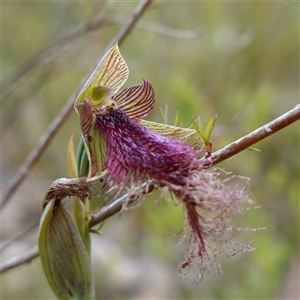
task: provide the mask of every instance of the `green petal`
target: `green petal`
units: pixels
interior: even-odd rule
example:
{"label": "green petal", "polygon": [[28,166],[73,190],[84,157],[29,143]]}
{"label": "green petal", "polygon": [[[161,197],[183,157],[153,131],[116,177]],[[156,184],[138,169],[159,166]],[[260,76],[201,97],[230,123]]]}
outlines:
{"label": "green petal", "polygon": [[112,98],[117,104],[118,108],[124,111],[129,118],[136,122],[138,122],[146,116],[152,109],[154,105],[155,101],[155,93],[153,87],[150,82],[144,79],[142,84],[129,87],[114,95]]}
{"label": "green petal", "polygon": [[178,127],[173,126],[159,123],[142,120],[140,124],[149,129],[164,136],[166,136],[170,138],[181,140],[185,140],[186,139],[195,133],[194,129]]}
{"label": "green petal", "polygon": [[105,91],[103,90],[100,92],[105,92],[105,96],[110,96],[111,94],[109,90],[111,89],[115,94],[125,82],[127,80],[129,72],[127,65],[125,61],[121,55],[117,44],[115,44],[104,56],[100,61],[93,72],[80,91],[77,97],[75,104],[82,103],[86,97],[89,101],[95,101],[92,103],[93,107],[98,107],[101,105],[103,98],[99,99],[97,88],[101,86],[102,87],[109,88]]}

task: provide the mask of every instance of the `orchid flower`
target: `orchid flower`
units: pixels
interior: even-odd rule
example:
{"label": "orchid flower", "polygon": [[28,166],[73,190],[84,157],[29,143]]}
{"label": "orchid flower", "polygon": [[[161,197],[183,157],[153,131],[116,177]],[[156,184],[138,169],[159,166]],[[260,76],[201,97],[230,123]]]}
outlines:
{"label": "orchid flower", "polygon": [[109,50],[100,61],[92,74],[80,91],[75,102],[75,110],[79,113],[81,130],[90,165],[89,176],[91,177],[103,171],[103,167],[105,159],[105,144],[102,137],[96,127],[96,116],[103,113],[112,108],[123,110],[131,120],[163,135],[179,139],[185,139],[196,132],[191,129],[172,126],[143,120],[152,109],[155,101],[155,95],[154,90],[151,84],[148,80],[143,80],[142,84],[130,87],[118,92],[121,87],[126,81],[129,75],[129,71],[125,61],[121,55],[117,44]]}
{"label": "orchid flower", "polygon": [[242,211],[241,203],[251,203],[244,189],[240,190],[228,185],[228,179],[220,179],[220,173],[226,176],[225,171],[214,169],[207,169],[208,159],[199,160],[201,150],[199,146],[192,146],[182,141],[195,131],[141,120],[153,109],[155,95],[151,83],[145,79],[141,85],[132,86],[118,93],[119,89],[128,77],[128,68],[118,49],[116,44],[103,58],[90,78],[80,92],[75,104],[76,109],[80,116],[80,122],[81,130],[90,162],[90,177],[106,169],[108,173],[107,181],[118,187],[122,187],[127,184],[132,186],[151,179],[158,189],[166,189],[177,198],[182,205],[185,217],[186,228],[185,232],[189,240],[186,255],[186,261],[178,267],[184,275],[191,266],[198,273],[200,281],[204,272],[212,265],[216,271],[221,271],[217,256],[221,254],[229,256],[226,252],[230,250],[232,255],[245,251],[254,250],[252,246],[235,243],[227,236],[227,232],[233,232],[243,229],[229,226],[227,222]]}

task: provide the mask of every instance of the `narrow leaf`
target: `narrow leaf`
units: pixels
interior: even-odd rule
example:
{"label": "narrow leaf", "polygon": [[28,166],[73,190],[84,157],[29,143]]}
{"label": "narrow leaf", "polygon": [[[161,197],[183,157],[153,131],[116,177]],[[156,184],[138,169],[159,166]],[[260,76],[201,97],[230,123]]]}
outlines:
{"label": "narrow leaf", "polygon": [[165,104],[165,109],[163,110],[160,106],[160,111],[161,119],[163,124],[167,124],[168,122],[168,106],[169,105]]}
{"label": "narrow leaf", "polygon": [[88,151],[85,152],[90,155],[88,155],[90,168],[89,172],[88,177],[92,177],[100,173],[104,170],[104,165],[106,154],[106,145],[104,139],[97,128],[94,128],[91,133],[92,140],[89,144],[88,142],[87,145]]}
{"label": "narrow leaf", "polygon": [[253,147],[248,147],[247,150],[248,150],[256,152],[261,152],[261,149]]}
{"label": "narrow leaf", "polygon": [[68,143],[67,154],[68,173],[68,175],[70,178],[74,178],[78,177],[78,171],[77,167],[75,151],[74,149],[73,134],[69,139]]}
{"label": "narrow leaf", "polygon": [[177,126],[178,125],[179,115],[178,111],[177,110],[173,124],[173,126]]}
{"label": "narrow leaf", "polygon": [[210,119],[206,128],[206,136],[208,139],[209,141],[210,139],[210,137],[215,124],[217,119],[217,115],[215,113]]}
{"label": "narrow leaf", "polygon": [[[72,210],[75,222],[78,230],[83,240],[85,245],[88,252],[88,254],[90,249],[90,245],[89,228],[88,230],[87,228],[88,232],[86,232],[86,224],[85,215],[86,211],[85,210],[85,206],[81,199],[75,196],[71,196],[72,202]],[[78,176],[78,171],[76,161],[74,146],[73,139],[73,134],[69,139],[67,155],[68,169],[68,176],[71,178],[77,178]]]}
{"label": "narrow leaf", "polygon": [[201,125],[199,125],[199,118],[198,121],[196,119],[193,123],[193,127],[195,128],[197,134],[205,145],[207,146],[209,142],[207,139],[206,135],[203,130]]}

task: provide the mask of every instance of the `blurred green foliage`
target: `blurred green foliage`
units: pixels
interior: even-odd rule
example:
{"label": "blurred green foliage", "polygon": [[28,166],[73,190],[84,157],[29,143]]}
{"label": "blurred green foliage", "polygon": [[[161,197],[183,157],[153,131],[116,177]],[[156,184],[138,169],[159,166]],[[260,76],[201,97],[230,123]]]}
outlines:
{"label": "blurred green foliage", "polygon": [[[160,121],[159,107],[169,106],[169,120],[173,120],[179,110],[179,121],[188,127],[200,113],[203,124],[207,124],[212,114],[217,113],[218,117],[211,139],[214,151],[277,117],[295,106],[299,100],[299,4],[290,2],[221,2],[158,2],[153,4],[120,48],[130,70],[130,77],[125,87],[140,83],[143,78],[150,80],[156,90],[156,106],[146,119]],[[173,206],[170,199],[157,201],[155,195],[150,197],[137,209],[124,212],[109,219],[102,230],[102,236],[94,237],[93,251],[97,299],[111,298],[212,299],[267,299],[289,297],[286,293],[291,267],[297,267],[299,248],[299,124],[292,125],[256,145],[262,152],[246,151],[220,165],[229,171],[252,178],[249,190],[259,209],[246,212],[236,223],[245,227],[267,227],[264,231],[237,234],[240,239],[258,246],[256,251],[222,259],[224,274],[220,276],[211,271],[200,285],[195,285],[192,271],[187,281],[177,273],[177,266],[184,261],[184,242],[174,251],[183,223],[181,206]],[[112,23],[75,40],[61,53],[57,52],[17,82],[10,82],[11,92],[2,108],[3,134],[1,140],[3,155],[2,166],[4,184],[16,170],[68,98],[80,88],[81,81],[93,68],[109,42],[122,25]],[[2,75],[5,89],[9,78],[27,61],[60,38],[68,34],[100,12],[109,20],[122,20],[132,12],[137,2],[24,2],[2,2]],[[34,177],[31,188],[12,200],[11,206],[18,210],[20,202],[29,207],[18,222],[11,216],[2,228],[3,232],[13,223],[16,231],[26,228],[28,220],[39,217],[39,203],[47,186],[56,178],[67,176],[66,148],[69,136],[74,133],[75,143],[79,141],[79,120],[74,111],[30,176]],[[1,276],[4,299],[36,299],[53,297],[43,277],[40,262],[37,260],[30,265],[24,265]],[[173,30],[198,30],[199,35],[191,39],[168,37],[169,33]],[[156,277],[156,269],[145,267],[148,260],[168,277],[162,288],[148,278]],[[138,282],[132,274],[135,261],[139,267]],[[156,33],[158,24],[163,26],[164,34]],[[12,238],[17,235],[13,233],[4,239]],[[32,197],[34,189],[40,191]],[[15,245],[21,252],[23,247]]]}

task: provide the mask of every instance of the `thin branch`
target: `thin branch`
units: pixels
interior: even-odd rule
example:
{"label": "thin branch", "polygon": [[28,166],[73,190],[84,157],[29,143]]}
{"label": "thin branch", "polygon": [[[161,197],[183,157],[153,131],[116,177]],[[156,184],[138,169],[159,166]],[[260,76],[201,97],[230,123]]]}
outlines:
{"label": "thin branch", "polygon": [[[141,20],[141,21],[137,26],[137,28],[143,29],[152,32],[168,37],[180,39],[196,39],[202,36],[203,32],[200,28],[189,30],[178,29],[168,26],[156,23],[143,20]],[[113,15],[115,16],[111,16],[110,21],[119,24],[123,24],[124,22],[124,16],[122,15]]]}
{"label": "thin branch", "polygon": [[272,121],[234,142],[225,147],[218,151],[213,153],[211,157],[214,165],[229,158],[246,149],[258,142],[264,139],[278,131],[288,126],[294,122],[300,119],[300,103],[291,110]]}
{"label": "thin branch", "polygon": [[3,252],[12,245],[18,241],[19,241],[23,239],[28,235],[30,234],[33,229],[37,228],[39,224],[39,220],[32,225],[24,231],[18,235],[14,238],[12,239],[3,246],[2,247],[0,250],[1,254]]}
{"label": "thin branch", "polygon": [[65,51],[70,43],[72,43],[74,40],[83,36],[90,32],[94,31],[98,29],[103,25],[109,23],[106,19],[104,19],[102,14],[96,14],[92,19],[85,23],[80,25],[72,32],[58,39],[51,45],[45,49],[41,51],[36,55],[30,59],[20,68],[4,80],[3,84],[2,99],[0,105],[3,105],[10,95],[13,90],[14,90],[16,85],[22,78],[41,64],[50,61]]}
{"label": "thin branch", "polygon": [[[40,158],[50,143],[57,132],[61,127],[67,119],[72,111],[75,99],[76,94],[71,96],[59,113],[49,126],[44,134],[42,135],[37,144],[27,157],[25,161],[22,165],[17,171],[13,177],[10,181],[8,187],[4,193],[3,199],[0,208],[4,207],[25,178],[36,163]],[[117,41],[120,45],[128,35],[134,26],[145,11],[151,4],[152,0],[148,0],[146,1],[142,0],[137,6],[130,17],[126,23],[115,37],[108,46],[107,49],[111,48]]]}
{"label": "thin branch", "polygon": [[[96,13],[92,19],[80,25],[71,32],[64,36],[59,38],[50,45],[46,49],[42,50],[31,58],[21,67],[3,80],[2,87],[2,96],[0,100],[0,107],[5,103],[14,90],[17,83],[29,73],[41,64],[52,60],[64,52],[73,41],[82,37],[89,33],[98,30],[103,25],[119,24],[120,25],[128,25],[129,21],[125,16],[115,16],[113,15],[108,18],[103,18],[103,9],[100,14]],[[190,30],[181,30],[150,22],[143,22],[137,27],[171,37],[183,39],[191,39],[198,38],[201,34],[200,29]],[[144,10],[148,8],[142,4]],[[131,22],[132,26],[136,25]],[[119,40],[120,45],[122,41]],[[116,38],[114,41],[118,41]]]}
{"label": "thin branch", "polygon": [[33,259],[39,256],[38,246],[35,246],[26,252],[8,259],[1,263],[0,268],[0,273],[2,273],[8,270],[23,264],[26,263],[28,263]]}
{"label": "thin branch", "polygon": [[1,204],[2,209],[8,202],[14,193],[20,186],[20,185],[27,176],[30,171],[40,158],[45,151],[52,140],[58,131],[64,123],[72,111],[75,95],[72,95],[66,103],[65,105],[49,126],[44,134],[40,137],[36,146],[34,147],[25,160],[25,161],[19,168],[13,177],[9,182],[8,186],[4,193],[3,200]]}
{"label": "thin branch", "polygon": [[132,29],[136,24],[145,11],[148,9],[152,2],[152,0],[141,0],[139,4],[137,6],[120,31],[107,47],[107,50],[111,48],[117,41],[120,45],[128,35]]}
{"label": "thin branch", "polygon": [[135,190],[139,190],[138,191],[135,195],[134,190],[131,194],[130,198],[129,198],[129,194],[125,194],[100,210],[90,215],[90,219],[89,224],[90,228],[102,222],[123,209],[122,208],[126,200],[128,205],[134,202],[139,199],[141,194],[145,195],[149,194],[155,190],[155,186],[153,182],[150,180],[149,181],[144,183]]}
{"label": "thin branch", "polygon": [[[284,128],[300,119],[300,106],[299,103],[296,107],[279,117],[265,125],[225,147],[219,150],[211,155],[212,165],[214,165],[231,157],[273,134],[274,133]],[[90,227],[100,223],[121,210],[123,205],[128,199],[129,194],[125,194],[110,204],[95,213],[90,215]],[[38,251],[37,247],[35,247],[27,252],[9,259],[2,263],[0,269],[0,273],[32,260],[34,258],[38,256]],[[147,182],[140,187],[145,194],[154,190],[154,185],[151,185],[151,182]],[[137,198],[132,197],[129,202],[134,202]]]}

